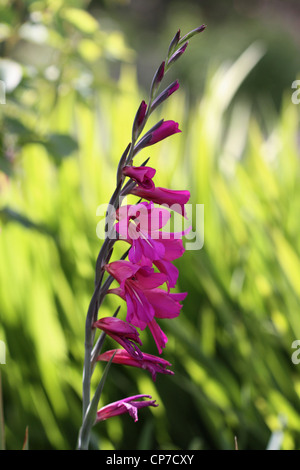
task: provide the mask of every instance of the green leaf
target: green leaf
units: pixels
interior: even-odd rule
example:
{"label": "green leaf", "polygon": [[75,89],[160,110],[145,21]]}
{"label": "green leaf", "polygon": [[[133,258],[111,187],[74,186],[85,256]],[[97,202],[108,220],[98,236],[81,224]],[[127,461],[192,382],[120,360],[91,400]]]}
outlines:
{"label": "green leaf", "polygon": [[68,135],[53,133],[49,137],[46,143],[44,144],[48,150],[53,156],[61,158],[66,157],[70,155],[78,149],[78,144],[75,139]]}
{"label": "green leaf", "polygon": [[5,117],[4,124],[6,131],[12,134],[16,134],[19,136],[24,136],[32,133],[32,131],[19,120],[15,118],[7,117]]}
{"label": "green leaf", "polygon": [[19,224],[28,229],[30,229],[38,231],[38,232],[50,235],[52,234],[50,229],[43,225],[44,224],[39,224],[33,221],[26,216],[20,213],[19,213],[8,207],[4,207],[4,208],[0,210],[0,220],[4,223],[11,222],[15,222]]}

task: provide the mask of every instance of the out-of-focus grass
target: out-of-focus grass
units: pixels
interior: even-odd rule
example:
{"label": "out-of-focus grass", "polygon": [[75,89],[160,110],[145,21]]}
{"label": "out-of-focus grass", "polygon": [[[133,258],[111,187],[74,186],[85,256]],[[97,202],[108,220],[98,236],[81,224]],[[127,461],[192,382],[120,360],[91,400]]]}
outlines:
{"label": "out-of-focus grass", "polygon": [[[134,424],[128,416],[114,418],[95,428],[94,445],[104,448],[233,449],[236,435],[240,449],[266,449],[272,433],[284,427],[282,448],[292,449],[300,446],[300,385],[297,366],[291,362],[291,343],[300,337],[299,302],[300,287],[299,224],[299,108],[292,104],[288,94],[283,98],[281,115],[263,116],[261,121],[252,115],[250,102],[236,102],[233,107],[231,99],[246,75],[261,57],[262,52],[258,44],[249,48],[237,63],[228,68],[222,67],[208,76],[204,96],[191,108],[187,108],[184,90],[174,94],[154,118],[177,119],[183,132],[164,141],[137,157],[136,165],[151,155],[150,164],[157,168],[156,184],[174,189],[190,188],[192,204],[205,204],[204,247],[200,250],[189,250],[177,263],[180,269],[179,289],[189,292],[179,319],[161,322],[170,339],[163,356],[173,364],[174,376],[160,376],[154,385],[145,371],[133,370],[116,365],[112,367],[105,387],[102,405],[135,393],[148,393],[158,400],[160,407],[141,412],[139,422]],[[84,100],[72,89],[56,98],[54,107],[47,107],[48,98],[41,87],[38,111],[39,127],[48,134],[70,135],[79,144],[66,157],[58,160],[52,148],[32,141],[23,146],[17,170],[1,191],[0,276],[0,337],[6,344],[6,365],[1,366],[7,448],[21,448],[25,430],[29,426],[30,448],[74,449],[81,418],[81,378],[84,349],[84,331],[85,315],[92,292],[95,261],[102,241],[96,237],[97,206],[107,202],[114,188],[117,161],[130,140],[132,119],[142,97],[138,90],[134,67],[128,65],[123,67],[117,89],[97,88],[93,100]],[[118,304],[116,298],[107,298],[100,315],[110,315]],[[143,339],[145,351],[155,353],[152,339],[144,332]],[[123,319],[126,311],[123,303],[120,315]],[[94,380],[100,378],[100,368]]]}

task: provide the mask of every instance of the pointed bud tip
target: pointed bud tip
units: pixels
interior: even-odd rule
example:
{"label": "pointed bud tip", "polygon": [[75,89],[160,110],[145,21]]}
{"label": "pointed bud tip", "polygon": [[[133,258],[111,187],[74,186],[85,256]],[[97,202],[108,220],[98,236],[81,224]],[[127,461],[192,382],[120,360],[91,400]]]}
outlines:
{"label": "pointed bud tip", "polygon": [[185,52],[186,49],[189,43],[189,41],[184,42],[186,43],[178,50],[182,53]]}
{"label": "pointed bud tip", "polygon": [[170,43],[168,51],[168,55],[169,55],[173,52],[177,45],[180,39],[180,29],[178,29],[178,30]]}
{"label": "pointed bud tip", "polygon": [[199,33],[205,30],[207,26],[208,25],[202,24],[200,27],[196,28],[197,32],[199,32]]}

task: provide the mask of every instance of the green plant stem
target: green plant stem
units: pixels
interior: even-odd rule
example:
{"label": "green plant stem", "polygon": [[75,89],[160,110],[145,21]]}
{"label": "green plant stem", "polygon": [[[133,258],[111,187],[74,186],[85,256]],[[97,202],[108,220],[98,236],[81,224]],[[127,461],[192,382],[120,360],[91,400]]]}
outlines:
{"label": "green plant stem", "polygon": [[90,435],[91,429],[95,422],[97,413],[97,408],[101,395],[108,372],[109,369],[114,356],[114,354],[107,364],[101,379],[97,387],[94,395],[86,411],[81,428],[79,433],[77,450],[87,450],[89,445]]}

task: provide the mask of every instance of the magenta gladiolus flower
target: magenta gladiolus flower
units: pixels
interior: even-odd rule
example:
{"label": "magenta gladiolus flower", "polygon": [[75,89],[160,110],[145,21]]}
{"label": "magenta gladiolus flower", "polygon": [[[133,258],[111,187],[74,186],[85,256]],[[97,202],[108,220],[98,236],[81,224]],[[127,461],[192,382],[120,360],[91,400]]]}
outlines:
{"label": "magenta gladiolus flower", "polygon": [[132,189],[130,193],[139,197],[158,204],[163,204],[169,206],[169,208],[185,216],[184,206],[188,201],[190,197],[190,192],[186,190],[172,190],[164,188],[158,187],[148,190],[138,185],[138,186]]}
{"label": "magenta gladiolus flower", "polygon": [[115,227],[121,238],[126,240],[133,245],[129,252],[129,261],[141,264],[140,261],[143,257],[146,265],[151,267],[153,260],[163,259],[165,252],[165,245],[159,241],[160,235],[160,229],[169,221],[170,217],[169,211],[163,208],[156,208],[153,203],[142,202],[141,204],[120,207],[117,213],[118,222]]}
{"label": "magenta gladiolus flower", "polygon": [[181,238],[188,233],[191,227],[181,232],[173,233],[167,233],[160,230],[170,219],[170,213],[162,207],[156,209],[153,203],[143,203],[131,206],[123,206],[117,212],[117,218],[119,221],[116,225],[116,231],[120,234],[120,238],[125,240],[132,245],[128,256],[130,261],[139,265],[152,267],[152,263],[157,267],[160,272],[166,274],[167,278],[168,287],[175,287],[178,276],[178,269],[170,262],[182,256],[185,250]]}
{"label": "magenta gladiolus flower", "polygon": [[111,350],[104,353],[98,356],[97,360],[102,361],[110,361],[113,356],[112,362],[115,363],[129,366],[141,368],[147,370],[151,373],[152,378],[155,382],[157,373],[161,373],[170,375],[174,375],[174,372],[166,368],[172,365],[167,361],[159,357],[149,354],[143,353],[141,359],[136,359],[131,356],[128,352],[124,350],[119,349],[117,350]]}
{"label": "magenta gladiolus flower", "polygon": [[[133,252],[133,256],[138,259],[137,263],[142,266],[150,266],[155,265],[160,272],[165,274],[167,278],[166,281],[169,289],[175,287],[178,277],[179,272],[177,267],[173,265],[171,261],[173,261],[178,258],[181,257],[185,250],[183,246],[182,240],[169,238],[171,239],[159,239],[158,243],[164,247],[164,251],[165,252],[161,251],[159,259],[152,259],[148,257],[142,252],[140,256],[138,256],[137,252]],[[130,243],[133,244],[133,240],[126,240]],[[132,261],[131,257],[129,256],[130,261]],[[131,251],[130,249],[129,253],[130,255]]]}
{"label": "magenta gladiolus flower", "polygon": [[148,324],[148,326],[156,344],[159,354],[161,354],[168,340],[167,336],[165,334],[154,319]]}
{"label": "magenta gladiolus flower", "polygon": [[142,149],[146,147],[154,144],[174,134],[181,132],[178,126],[179,126],[177,122],[171,120],[167,121],[161,120],[146,133],[136,145],[134,149],[134,155]]}
{"label": "magenta gladiolus flower", "polygon": [[153,315],[157,318],[174,318],[178,316],[183,306],[179,303],[187,297],[187,293],[171,293],[166,291],[162,289],[155,288],[144,292],[146,297],[151,304],[154,309],[155,315]]}
{"label": "magenta gladiolus flower", "polygon": [[163,243],[165,247],[165,251],[164,260],[171,261],[175,260],[182,256],[185,251],[183,244],[181,237],[187,233],[187,231],[183,231],[185,232],[171,234],[173,233],[168,234],[168,237],[165,237],[165,233],[164,232],[160,232],[161,236],[159,239],[161,243]]}
{"label": "magenta gladiolus flower", "polygon": [[160,329],[153,318],[174,318],[178,316],[182,307],[180,302],[185,299],[187,293],[173,293],[157,288],[167,281],[167,276],[162,273],[155,273],[152,268],[137,265],[124,260],[115,261],[104,267],[120,284],[119,288],[110,289],[108,292],[120,296],[127,304],[127,314],[126,321],[142,330],[149,326],[160,353],[166,344],[167,338]]}
{"label": "magenta gladiolus flower", "polygon": [[155,239],[159,238],[160,229],[166,225],[171,216],[169,211],[163,207],[155,207],[153,202],[145,202],[134,205],[123,206],[118,209],[116,215],[118,221],[117,225],[117,229],[120,234],[125,239],[129,238],[134,239],[152,234]]}
{"label": "magenta gladiolus flower", "polygon": [[132,166],[125,166],[122,171],[124,175],[130,178],[136,182],[142,187],[146,189],[153,189],[155,186],[153,181],[152,180],[156,172],[157,171],[153,168],[144,166],[140,167]]}
{"label": "magenta gladiolus flower", "polygon": [[154,316],[158,318],[173,318],[178,316],[182,307],[180,303],[186,297],[187,293],[170,293],[158,287],[165,283],[167,279],[167,275],[160,273],[155,273],[152,268],[137,265],[125,260],[115,261],[104,267],[120,284],[119,288],[112,289],[108,292],[118,295],[127,301],[127,316],[126,320],[131,324],[142,329],[144,329]]}
{"label": "magenta gladiolus flower", "polygon": [[178,269],[170,262],[182,256],[185,250],[181,238],[188,233],[191,227],[181,232],[173,233],[167,233],[160,230],[170,220],[170,212],[162,207],[156,208],[153,203],[142,202],[140,204],[121,207],[117,212],[117,216],[118,222],[115,227],[121,238],[125,240],[132,245],[128,256],[130,261],[139,265],[152,267],[152,263],[163,273],[167,276],[167,282],[169,287],[175,287],[178,276]]}
{"label": "magenta gladiolus flower", "polygon": [[[175,234],[169,233],[168,238],[164,238],[165,236],[164,232],[160,232],[161,237],[159,239],[160,243],[164,244],[165,250],[164,257],[158,260],[154,260],[153,263],[158,269],[162,273],[166,274],[167,280],[168,288],[172,288],[176,286],[177,279],[179,273],[177,267],[172,264],[172,260],[173,261],[181,257],[185,251],[182,240],[178,237],[184,235],[190,230],[189,229],[183,232],[179,234]],[[142,259],[140,264],[145,264]]]}
{"label": "magenta gladiolus flower", "polygon": [[[161,289],[153,289],[150,291],[146,291],[145,294],[146,299],[148,300],[154,310],[154,317],[161,318],[166,318],[171,319],[177,317],[180,313],[182,306],[179,302],[184,300],[187,294],[188,293],[170,293],[165,291]],[[165,346],[168,340],[165,334],[156,322],[155,318],[153,318],[147,325],[149,328],[153,337],[160,355],[162,350]]]}
{"label": "magenta gladiolus flower", "polygon": [[115,261],[104,267],[119,283],[121,287],[114,289],[110,289],[109,292],[118,295],[126,301],[127,305],[127,315],[126,320],[131,324],[143,330],[153,318],[155,313],[154,309],[145,295],[146,292],[158,287],[166,282],[166,276],[161,273],[155,273],[153,269],[148,267],[142,267],[125,260]]}
{"label": "magenta gladiolus flower", "polygon": [[107,334],[114,340],[124,347],[130,356],[142,358],[142,354],[138,347],[133,343],[138,343],[141,347],[142,343],[139,337],[139,334],[135,327],[124,321],[120,319],[113,317],[107,317],[97,320],[93,325],[93,327],[99,328]]}
{"label": "magenta gladiolus flower", "polygon": [[179,126],[178,123],[171,120],[167,121],[163,121],[159,127],[152,132],[152,135],[150,141],[146,144],[148,145],[152,145],[176,133],[180,133],[181,131],[178,126]]}
{"label": "magenta gladiolus flower", "polygon": [[167,281],[168,289],[176,287],[176,283],[178,279],[179,273],[179,271],[177,267],[173,265],[170,261],[162,260],[154,260],[153,263],[161,273],[164,273],[167,277]]}
{"label": "magenta gladiolus flower", "polygon": [[138,409],[143,408],[148,406],[152,406],[156,407],[159,405],[154,402],[157,400],[152,400],[138,401],[139,399],[144,398],[153,398],[149,395],[135,395],[112,403],[103,407],[97,412],[96,423],[100,422],[112,417],[123,414],[128,412],[135,422],[138,421]]}

